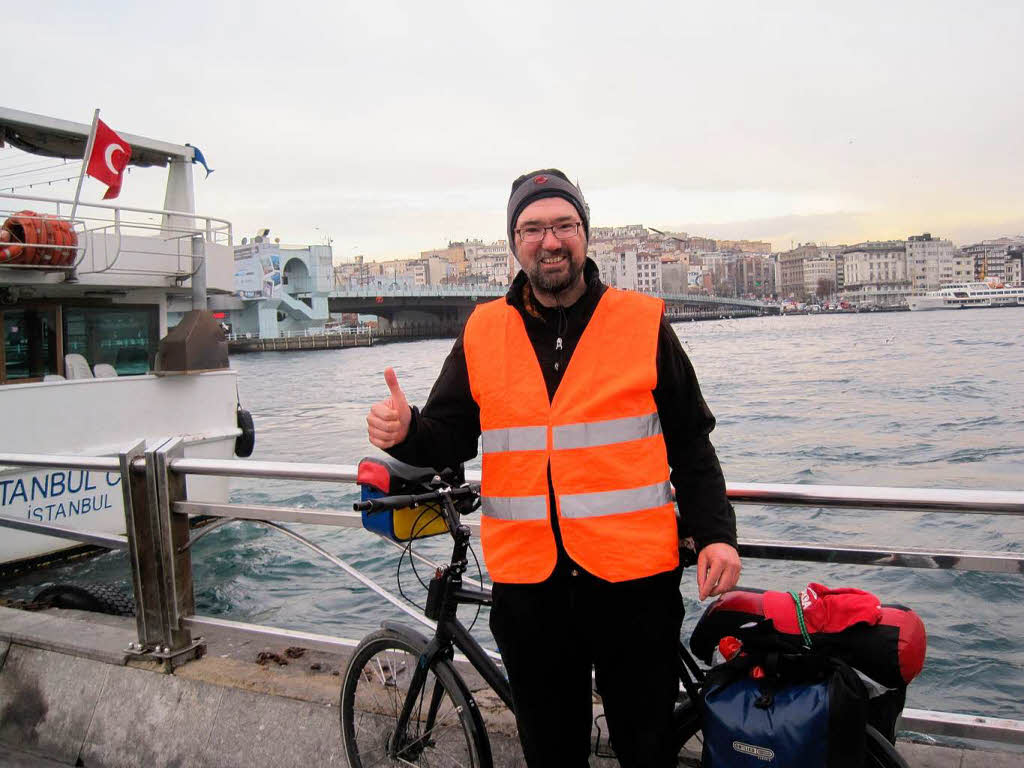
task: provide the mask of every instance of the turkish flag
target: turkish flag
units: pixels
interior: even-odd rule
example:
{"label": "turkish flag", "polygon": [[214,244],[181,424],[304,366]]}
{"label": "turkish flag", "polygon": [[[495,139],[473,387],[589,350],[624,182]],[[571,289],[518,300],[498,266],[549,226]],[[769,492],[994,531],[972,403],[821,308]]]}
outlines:
{"label": "turkish flag", "polygon": [[88,160],[86,173],[107,185],[108,189],[103,198],[104,200],[116,198],[120,191],[125,169],[131,157],[131,146],[100,120],[97,120],[96,133],[91,154]]}

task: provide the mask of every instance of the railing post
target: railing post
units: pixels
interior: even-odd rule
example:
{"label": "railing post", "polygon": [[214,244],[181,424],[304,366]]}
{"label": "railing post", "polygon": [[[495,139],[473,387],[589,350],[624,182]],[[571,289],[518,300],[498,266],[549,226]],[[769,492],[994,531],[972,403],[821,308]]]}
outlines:
{"label": "railing post", "polygon": [[184,457],[184,441],[180,436],[167,441],[156,450],[146,454],[151,459],[155,481],[156,503],[152,509],[160,540],[159,556],[161,563],[163,599],[162,603],[166,640],[162,653],[167,671],[196,655],[199,644],[193,642],[189,629],[183,625],[182,619],[195,613],[190,550],[187,546],[189,539],[189,517],[174,512],[175,502],[187,500],[185,476],[170,472],[170,464],[173,459]]}
{"label": "railing post", "polygon": [[147,652],[164,645],[165,635],[161,622],[159,565],[157,555],[157,539],[149,509],[149,468],[147,464],[145,477],[133,477],[132,462],[144,454],[145,443],[142,441],[119,455],[123,500],[126,522],[126,528],[136,607],[138,643],[130,645],[129,650],[136,652]]}
{"label": "railing post", "polygon": [[192,273],[191,279],[192,293],[192,309],[205,311],[207,306],[206,240],[200,235],[191,237]]}
{"label": "railing post", "polygon": [[[154,657],[162,661],[165,673],[196,655],[200,643],[193,642],[189,630],[183,627],[181,618],[194,613],[190,552],[184,545],[189,541],[188,517],[172,513],[174,502],[185,499],[185,479],[169,472],[170,460],[184,456],[182,438],[172,438],[155,449],[145,450],[143,442],[119,454],[126,514],[126,524],[137,608],[137,625],[139,641],[129,646],[129,651]],[[145,480],[132,476],[131,466],[134,459],[145,454]]]}

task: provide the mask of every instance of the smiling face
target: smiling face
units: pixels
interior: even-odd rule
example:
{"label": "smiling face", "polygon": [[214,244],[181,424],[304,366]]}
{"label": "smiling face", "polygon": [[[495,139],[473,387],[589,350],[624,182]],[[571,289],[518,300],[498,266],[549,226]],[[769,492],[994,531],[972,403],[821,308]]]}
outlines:
{"label": "smiling face", "polygon": [[542,240],[538,242],[523,242],[519,230],[525,227],[553,227],[558,224],[579,223],[581,218],[572,203],[560,197],[551,197],[538,200],[523,208],[515,224],[515,253],[530,282],[537,300],[545,306],[571,305],[586,291],[583,275],[587,246],[582,224],[577,229],[577,234],[565,240],[559,240],[551,229],[546,229]]}

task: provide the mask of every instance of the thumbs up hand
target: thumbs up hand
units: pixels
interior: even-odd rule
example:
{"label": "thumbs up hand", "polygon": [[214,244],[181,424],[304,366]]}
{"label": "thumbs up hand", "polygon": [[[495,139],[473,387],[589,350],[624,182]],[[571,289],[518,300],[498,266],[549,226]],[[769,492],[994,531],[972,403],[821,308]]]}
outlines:
{"label": "thumbs up hand", "polygon": [[368,437],[371,444],[382,449],[386,449],[404,441],[408,435],[411,419],[411,409],[399,384],[393,368],[389,367],[383,372],[391,395],[387,399],[374,403],[367,417]]}

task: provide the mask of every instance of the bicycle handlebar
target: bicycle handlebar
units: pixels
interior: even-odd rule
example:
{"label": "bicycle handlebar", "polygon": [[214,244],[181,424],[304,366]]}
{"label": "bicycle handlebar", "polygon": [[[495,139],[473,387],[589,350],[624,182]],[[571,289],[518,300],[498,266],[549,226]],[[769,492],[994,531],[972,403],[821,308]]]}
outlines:
{"label": "bicycle handlebar", "polygon": [[442,501],[445,497],[453,501],[460,499],[475,496],[475,491],[466,485],[462,487],[451,488],[419,494],[385,496],[354,503],[352,508],[356,511],[366,511],[370,513],[416,506],[429,503]]}

